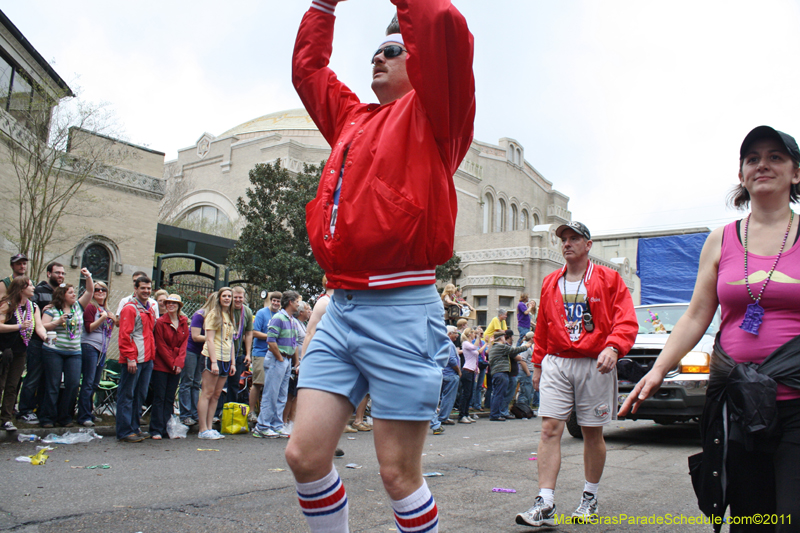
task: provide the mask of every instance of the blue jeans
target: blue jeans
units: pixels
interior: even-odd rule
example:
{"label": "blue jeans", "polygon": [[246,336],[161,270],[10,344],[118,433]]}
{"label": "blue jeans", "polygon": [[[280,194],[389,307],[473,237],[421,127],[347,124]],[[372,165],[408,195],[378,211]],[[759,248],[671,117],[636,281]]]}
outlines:
{"label": "blue jeans", "polygon": [[153,393],[153,399],[152,412],[150,422],[150,431],[151,435],[159,435],[163,437],[167,437],[167,423],[174,411],[175,394],[178,387],[180,376],[170,372],[154,371],[151,377],[151,382]]}
{"label": "blue jeans", "polygon": [[430,424],[431,429],[436,429],[440,427],[443,421],[448,419],[453,408],[459,383],[459,376],[454,374],[443,376],[440,397],[440,405],[439,412],[435,414]]}
{"label": "blue jeans", "polygon": [[[41,424],[48,424],[57,423],[64,425],[72,422],[72,408],[78,395],[82,363],[81,352],[66,352],[45,348],[42,352],[42,359],[44,370],[45,386],[45,392],[41,405],[41,412],[39,419]],[[62,380],[62,372],[65,390],[59,402],[59,396]]]}
{"label": "blue jeans", "polygon": [[523,374],[519,376],[520,388],[518,398],[518,402],[531,406],[538,405],[539,402],[538,397],[538,391],[533,390],[532,376],[527,376]]}
{"label": "blue jeans", "polygon": [[43,343],[37,335],[33,335],[27,348],[26,361],[26,374],[21,389],[18,410],[18,417],[32,413],[39,408],[44,395],[44,388],[42,355]]}
{"label": "blue jeans", "polygon": [[117,438],[121,439],[140,432],[139,421],[141,414],[141,408],[147,394],[153,368],[153,360],[138,364],[135,374],[128,373],[127,364],[122,364],[117,392],[116,433]]}
{"label": "blue jeans", "polygon": [[183,369],[180,375],[180,386],[179,395],[180,415],[181,421],[190,418],[198,420],[197,406],[202,382],[202,372],[203,368],[202,361],[204,356],[195,352],[187,350]]}
{"label": "blue jeans", "polygon": [[508,384],[504,398],[503,405],[501,409],[501,416],[508,418],[512,417],[511,416],[509,409],[510,404],[516,391],[516,387],[518,376],[511,376],[509,373],[509,379]]}
{"label": "blue jeans", "polygon": [[481,370],[479,370],[478,378],[473,387],[473,394],[471,403],[470,408],[477,410],[481,409],[481,396],[483,388],[483,384],[486,373],[486,369],[485,367]]}
{"label": "blue jeans", "polygon": [[256,429],[260,431],[265,431],[269,430],[278,431],[283,429],[283,414],[287,399],[289,381],[291,374],[291,357],[284,356],[284,360],[279,362],[271,352],[267,352],[264,358],[264,365],[265,377],[260,409]]}
{"label": "blue jeans", "polygon": [[459,404],[459,417],[461,418],[469,416],[469,405],[472,399],[473,385],[475,374],[474,372],[466,369],[462,369],[462,375],[460,379],[460,383],[462,394]]}
{"label": "blue jeans", "polygon": [[81,343],[82,371],[82,379],[78,401],[78,423],[81,424],[87,421],[93,421],[93,398],[98,384],[101,379],[103,370],[105,363],[105,354],[101,355],[99,350],[95,347],[89,344]]}
{"label": "blue jeans", "polygon": [[492,374],[492,388],[491,403],[490,418],[494,419],[499,418],[502,416],[503,405],[508,387],[509,379],[509,372],[497,372]]}
{"label": "blue jeans", "polygon": [[517,347],[521,345],[524,339],[524,337],[527,333],[531,331],[531,329],[529,328],[519,327],[518,330],[519,337],[516,345]]}

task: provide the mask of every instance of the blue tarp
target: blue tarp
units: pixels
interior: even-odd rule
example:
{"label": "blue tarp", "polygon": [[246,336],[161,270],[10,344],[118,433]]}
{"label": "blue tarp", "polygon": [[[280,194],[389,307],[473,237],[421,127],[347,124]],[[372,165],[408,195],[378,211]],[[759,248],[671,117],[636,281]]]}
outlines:
{"label": "blue tarp", "polygon": [[709,233],[692,234],[639,239],[637,254],[637,275],[641,281],[641,305],[647,305],[663,303],[689,302],[693,292],[699,265],[700,253]]}

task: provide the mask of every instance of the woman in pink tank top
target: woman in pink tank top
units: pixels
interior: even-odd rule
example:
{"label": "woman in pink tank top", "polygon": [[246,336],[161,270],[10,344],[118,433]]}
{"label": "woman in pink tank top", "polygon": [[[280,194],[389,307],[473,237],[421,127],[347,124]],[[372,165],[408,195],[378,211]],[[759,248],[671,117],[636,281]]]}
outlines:
{"label": "woman in pink tank top", "polygon": [[[794,138],[767,126],[759,126],[745,137],[740,149],[739,183],[729,197],[730,204],[741,210],[750,207],[751,213],[743,219],[712,231],[702,250],[696,285],[689,308],[677,324],[653,368],[636,386],[620,410],[621,415],[636,411],[640,403],[658,390],[665,376],[697,343],[711,322],[719,304],[722,318],[718,347],[736,363],[761,363],[768,355],[800,334],[800,243],[797,238],[800,221],[790,207],[800,196],[800,150]],[[765,523],[757,530],[774,531],[792,531],[800,527],[800,415],[800,390],[778,383],[777,410],[780,438],[772,441],[769,448],[754,446],[752,450],[729,438],[724,446],[726,460],[720,477],[726,481],[720,508],[714,502],[712,514],[724,513],[724,506],[730,504],[731,516],[750,517],[756,514],[776,514],[778,523]],[[751,531],[754,526],[732,525],[730,531]],[[707,461],[707,452],[704,444],[703,462]]]}

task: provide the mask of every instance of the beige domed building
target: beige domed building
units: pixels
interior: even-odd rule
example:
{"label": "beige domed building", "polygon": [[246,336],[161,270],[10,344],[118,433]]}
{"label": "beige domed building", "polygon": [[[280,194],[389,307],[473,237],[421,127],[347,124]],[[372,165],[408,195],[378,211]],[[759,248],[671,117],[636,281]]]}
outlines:
{"label": "beige domed building", "polygon": [[[454,178],[459,202],[455,246],[461,260],[462,274],[458,281],[466,297],[478,311],[478,323],[484,324],[493,317],[497,307],[513,308],[521,293],[526,292],[533,298],[538,298],[543,277],[563,265],[559,241],[553,232],[557,226],[571,219],[567,197],[558,191],[524,159],[524,147],[514,139],[502,138],[497,145],[475,140]],[[186,180],[192,186],[175,202],[174,221],[191,220],[207,227],[221,228],[227,224],[234,233],[240,225],[235,203],[249,185],[248,173],[256,163],[268,163],[280,159],[283,166],[294,172],[302,171],[304,163],[317,164],[328,157],[330,148],[304,109],[293,109],[263,116],[241,124],[217,136],[205,132],[193,146],[178,150],[178,159],[165,164],[165,176],[170,180]],[[633,288],[633,275],[626,258],[595,261],[620,271],[629,287]],[[516,319],[510,318],[509,325],[516,325]]]}

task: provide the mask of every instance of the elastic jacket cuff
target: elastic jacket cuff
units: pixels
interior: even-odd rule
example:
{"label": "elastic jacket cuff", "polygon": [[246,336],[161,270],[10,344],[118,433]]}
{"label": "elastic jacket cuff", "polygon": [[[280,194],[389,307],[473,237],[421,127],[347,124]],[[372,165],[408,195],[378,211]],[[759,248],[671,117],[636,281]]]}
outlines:
{"label": "elastic jacket cuff", "polygon": [[332,15],[333,15],[337,4],[339,0],[312,0],[312,4],[311,7]]}

